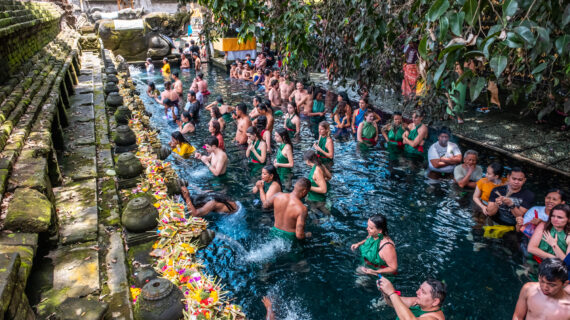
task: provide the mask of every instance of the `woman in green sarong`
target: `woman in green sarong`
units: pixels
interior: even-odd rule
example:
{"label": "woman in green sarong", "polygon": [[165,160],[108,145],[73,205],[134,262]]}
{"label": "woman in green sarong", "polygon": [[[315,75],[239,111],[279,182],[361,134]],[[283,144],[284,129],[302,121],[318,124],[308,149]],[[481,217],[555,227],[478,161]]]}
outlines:
{"label": "woman in green sarong", "polygon": [[266,165],[262,170],[261,179],[257,181],[251,192],[255,194],[259,192],[260,198],[263,208],[270,208],[271,206],[268,201],[273,195],[282,191],[282,188],[280,179],[276,169],[273,165]]}
{"label": "woman in green sarong", "polygon": [[307,196],[307,200],[311,202],[318,203],[323,203],[326,201],[326,197],[331,184],[327,181],[331,179],[331,175],[328,169],[321,163],[320,159],[317,154],[314,150],[309,150],[305,152],[303,157],[305,162],[312,169],[307,177],[311,183],[311,188]]}
{"label": "woman in green sarong", "polygon": [[386,147],[390,148],[390,147],[394,148],[403,149],[404,148],[403,139],[403,135],[406,129],[407,125],[403,123],[403,118],[401,112],[394,112],[392,119],[392,121],[382,128],[382,134],[386,142]]}
{"label": "woman in green sarong", "polygon": [[261,133],[253,126],[248,128],[246,132],[248,139],[248,146],[246,152],[246,156],[248,159],[248,164],[250,167],[252,176],[258,176],[260,169],[266,164],[267,152],[267,147],[265,142],[261,137]]}
{"label": "woman in green sarong", "polygon": [[319,125],[318,131],[319,133],[319,137],[318,142],[313,145],[313,148],[317,151],[317,156],[322,164],[328,166],[329,168],[332,163],[334,156],[334,144],[332,139],[330,135],[330,124],[326,121],[322,121]]}
{"label": "woman in green sarong", "polygon": [[301,124],[300,123],[300,118],[298,113],[297,106],[295,102],[289,102],[287,105],[287,113],[285,117],[285,121],[284,126],[288,133],[290,138],[292,139],[299,136]]}
{"label": "woman in green sarong", "polygon": [[277,153],[273,165],[277,168],[277,172],[282,182],[287,188],[291,187],[291,176],[292,169],[294,165],[293,150],[291,140],[287,131],[285,128],[280,128],[275,131],[274,138],[278,146],[277,149]]}
{"label": "woman in green sarong", "polygon": [[378,130],[377,123],[373,120],[375,120],[374,112],[369,110],[365,115],[364,121],[359,125],[357,132],[357,140],[359,143],[363,143],[369,146],[375,146],[378,140],[378,136],[379,132]]}
{"label": "woman in green sarong", "polygon": [[396,274],[398,267],[397,256],[394,242],[389,236],[386,217],[380,213],[369,218],[367,225],[367,230],[368,234],[367,238],[351,246],[352,251],[360,249],[362,260],[362,265],[356,269],[358,273],[376,276],[379,274],[389,278]]}
{"label": "woman in green sarong", "polygon": [[543,259],[550,258],[561,258],[563,261],[569,252],[570,236],[570,205],[566,204],[559,204],[552,209],[549,219],[547,223],[541,222],[536,228],[532,236],[528,246],[528,252],[533,255],[533,258],[540,263]]}
{"label": "woman in green sarong", "polygon": [[313,105],[311,111],[308,115],[310,120],[310,127],[312,132],[315,137],[317,137],[319,133],[318,131],[318,127],[321,122],[325,120],[325,107],[323,95],[321,91],[315,89],[313,96]]}
{"label": "woman in green sarong", "polygon": [[408,127],[409,131],[404,132],[402,137],[405,151],[408,155],[417,156],[425,156],[424,144],[426,140],[428,135],[428,131],[427,127],[422,122],[425,115],[424,111],[416,110],[412,113],[412,122]]}

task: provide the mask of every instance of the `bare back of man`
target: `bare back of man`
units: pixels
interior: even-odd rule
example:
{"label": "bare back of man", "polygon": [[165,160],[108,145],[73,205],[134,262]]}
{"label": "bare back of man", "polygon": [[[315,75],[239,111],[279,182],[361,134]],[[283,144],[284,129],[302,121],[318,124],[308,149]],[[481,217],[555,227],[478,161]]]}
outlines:
{"label": "bare back of man", "polygon": [[295,83],[284,79],[280,79],[279,89],[281,97],[281,101],[282,100],[284,104],[293,91],[295,87]]}
{"label": "bare back of man", "polygon": [[248,116],[242,116],[244,117],[240,117],[237,121],[238,122],[235,140],[238,144],[245,145],[247,142],[247,137],[246,133],[247,129],[251,126],[251,121]]}
{"label": "bare back of man", "polygon": [[310,188],[310,181],[305,178],[300,178],[296,183],[292,193],[277,193],[269,200],[269,204],[273,204],[275,221],[274,228],[282,232],[287,233],[289,237],[294,237],[300,240],[312,235],[309,233],[305,233],[305,224],[308,211],[304,204],[301,201],[307,194]]}
{"label": "bare back of man", "polygon": [[[524,285],[521,291],[513,319],[520,320],[526,319],[527,320],[566,320],[570,319],[570,295],[564,290],[560,290],[557,296],[553,296],[545,295],[541,290],[539,282],[529,282]],[[522,317],[518,317],[519,310],[524,316]],[[526,309],[526,313],[523,313],[520,309]]]}
{"label": "bare back of man", "polygon": [[179,79],[177,79],[174,83],[174,90],[177,94],[178,96],[182,96],[183,92],[183,85],[181,80]]}

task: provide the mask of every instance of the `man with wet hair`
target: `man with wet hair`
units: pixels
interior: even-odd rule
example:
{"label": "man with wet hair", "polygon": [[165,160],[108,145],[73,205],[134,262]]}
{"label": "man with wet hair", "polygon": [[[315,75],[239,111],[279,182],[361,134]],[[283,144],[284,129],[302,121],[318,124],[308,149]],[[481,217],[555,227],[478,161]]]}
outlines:
{"label": "man with wet hair", "polygon": [[211,136],[205,139],[205,147],[208,155],[203,155],[196,151],[195,158],[201,160],[215,176],[220,176],[225,174],[226,172],[228,162],[228,158],[226,154],[223,150],[219,148],[219,142],[216,136]]}
{"label": "man with wet hair", "polygon": [[565,291],[565,287],[569,284],[567,267],[563,261],[557,258],[548,258],[543,260],[539,267],[538,282],[528,282],[522,288],[515,309],[512,320],[533,320],[537,319],[560,320],[566,320],[570,319],[570,295]]}
{"label": "man with wet hair", "polygon": [[393,307],[398,317],[397,320],[419,319],[426,320],[444,320],[445,318],[441,308],[446,297],[446,286],[441,281],[433,279],[428,279],[422,283],[416,292],[416,297],[400,297],[398,292],[394,288],[393,284],[385,277],[382,277],[377,283],[379,289],[385,296],[386,302]]}
{"label": "man with wet hair", "polygon": [[192,55],[194,62],[195,69],[197,72],[201,70],[201,61],[197,52],[193,52]]}
{"label": "man with wet hair", "polygon": [[251,121],[247,113],[247,106],[243,103],[239,103],[236,107],[236,109],[234,117],[237,121],[237,129],[235,137],[235,141],[240,145],[245,146],[247,143],[247,136],[246,132],[248,128],[252,125]]}
{"label": "man with wet hair", "polygon": [[177,72],[173,72],[172,75],[172,77],[174,81],[173,87],[174,91],[178,94],[179,97],[183,97],[183,86],[182,82],[179,77],[179,73]]}
{"label": "man with wet hair", "polygon": [[302,199],[306,197],[311,187],[311,183],[308,179],[303,177],[298,179],[291,193],[285,193],[281,192],[274,195],[268,200],[269,205],[273,205],[274,211],[275,223],[269,235],[287,240],[302,240],[311,236],[311,232],[305,232],[305,224],[308,213],[306,206],[302,203]]}

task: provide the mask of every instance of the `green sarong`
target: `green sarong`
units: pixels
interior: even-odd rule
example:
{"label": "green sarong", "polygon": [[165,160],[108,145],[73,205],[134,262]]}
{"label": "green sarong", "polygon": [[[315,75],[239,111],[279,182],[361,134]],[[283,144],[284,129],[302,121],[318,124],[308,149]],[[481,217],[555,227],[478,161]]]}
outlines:
{"label": "green sarong", "polygon": [[274,226],[273,226],[270,231],[269,233],[270,237],[276,238],[280,238],[284,240],[292,241],[297,240],[296,235],[294,232],[289,232],[279,229]]}

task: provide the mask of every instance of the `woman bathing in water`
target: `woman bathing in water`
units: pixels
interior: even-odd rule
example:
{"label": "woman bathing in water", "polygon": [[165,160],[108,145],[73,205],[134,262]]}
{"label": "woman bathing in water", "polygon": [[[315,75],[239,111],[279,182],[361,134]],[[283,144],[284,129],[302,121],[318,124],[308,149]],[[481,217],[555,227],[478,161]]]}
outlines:
{"label": "woman bathing in water", "polygon": [[232,201],[225,195],[217,193],[203,193],[191,198],[187,187],[182,186],[181,189],[182,196],[186,203],[190,215],[196,217],[201,217],[206,215],[211,212],[216,212],[221,213],[232,214],[238,211],[239,206],[236,202]]}
{"label": "woman bathing in water", "polygon": [[251,192],[255,194],[259,192],[261,202],[263,208],[270,208],[271,206],[267,200],[277,193],[282,192],[282,188],[280,179],[276,169],[273,165],[266,165],[262,170],[261,176],[261,180],[257,181]]}
{"label": "woman bathing in water", "polygon": [[213,137],[214,135],[218,141],[218,146],[221,150],[225,151],[225,145],[222,133],[221,132],[220,124],[217,120],[213,119],[209,124],[209,131]]}
{"label": "woman bathing in water", "polygon": [[330,136],[330,126],[328,122],[322,121],[319,125],[318,131],[319,135],[318,143],[313,144],[313,148],[317,151],[317,157],[319,158],[321,163],[328,166],[332,165],[332,163],[334,156],[334,144],[332,139]]}
{"label": "woman bathing in water", "polygon": [[367,111],[363,122],[359,126],[357,132],[357,140],[359,143],[363,143],[369,146],[374,146],[377,144],[379,132],[376,121],[374,123],[374,111]]}
{"label": "woman bathing in water", "polygon": [[267,154],[271,154],[271,131],[267,129],[267,119],[264,115],[260,115],[256,120],[254,123],[254,125],[260,133],[261,138],[265,143],[267,147]]}
{"label": "woman bathing in water", "polygon": [[332,179],[332,176],[328,169],[322,164],[316,152],[312,150],[309,150],[304,153],[304,157],[305,164],[312,168],[307,177],[311,183],[311,187],[306,199],[311,203],[311,204],[324,213],[329,213],[324,208],[327,194],[330,186],[328,180]]}
{"label": "woman bathing in water", "polygon": [[287,105],[287,113],[285,119],[284,127],[287,131],[291,139],[292,138],[299,137],[300,129],[301,125],[300,123],[300,119],[297,108],[295,102],[289,102]]}
{"label": "woman bathing in water", "polygon": [[211,118],[210,122],[216,120],[219,122],[220,127],[220,131],[223,131],[225,127],[226,123],[218,107],[216,106],[212,106],[212,107],[210,110],[210,114]]}
{"label": "woman bathing in water", "polygon": [[173,152],[185,159],[187,159],[194,153],[196,149],[189,143],[179,131],[176,131],[171,134],[171,140],[168,145],[171,147]]}
{"label": "woman bathing in water", "polygon": [[267,148],[266,144],[263,140],[260,133],[256,127],[250,127],[246,130],[248,146],[246,152],[246,157],[249,159],[249,163],[260,165],[265,165],[266,161],[267,152]]}
{"label": "woman bathing in water", "polygon": [[277,149],[277,153],[273,164],[276,168],[281,181],[285,182],[286,185],[289,189],[290,185],[292,168],[294,167],[293,148],[288,132],[285,128],[280,128],[275,131],[274,136],[275,140],[278,145]]}
{"label": "woman bathing in water", "polygon": [[389,236],[386,217],[381,214],[372,216],[368,219],[367,226],[368,236],[363,240],[350,246],[352,251],[360,249],[362,260],[362,265],[356,269],[359,274],[366,274],[376,276],[380,274],[389,277],[396,274],[398,267],[397,256],[394,242]]}
{"label": "woman bathing in water", "polygon": [[218,96],[217,100],[204,108],[209,111],[213,108],[211,107],[217,106],[225,123],[226,124],[232,121],[232,112],[236,109],[228,104],[224,104],[223,98]]}
{"label": "woman bathing in water", "polygon": [[189,112],[185,111],[183,112],[182,113],[181,120],[177,120],[176,122],[178,126],[180,133],[185,134],[191,133],[195,132],[195,125]]}

